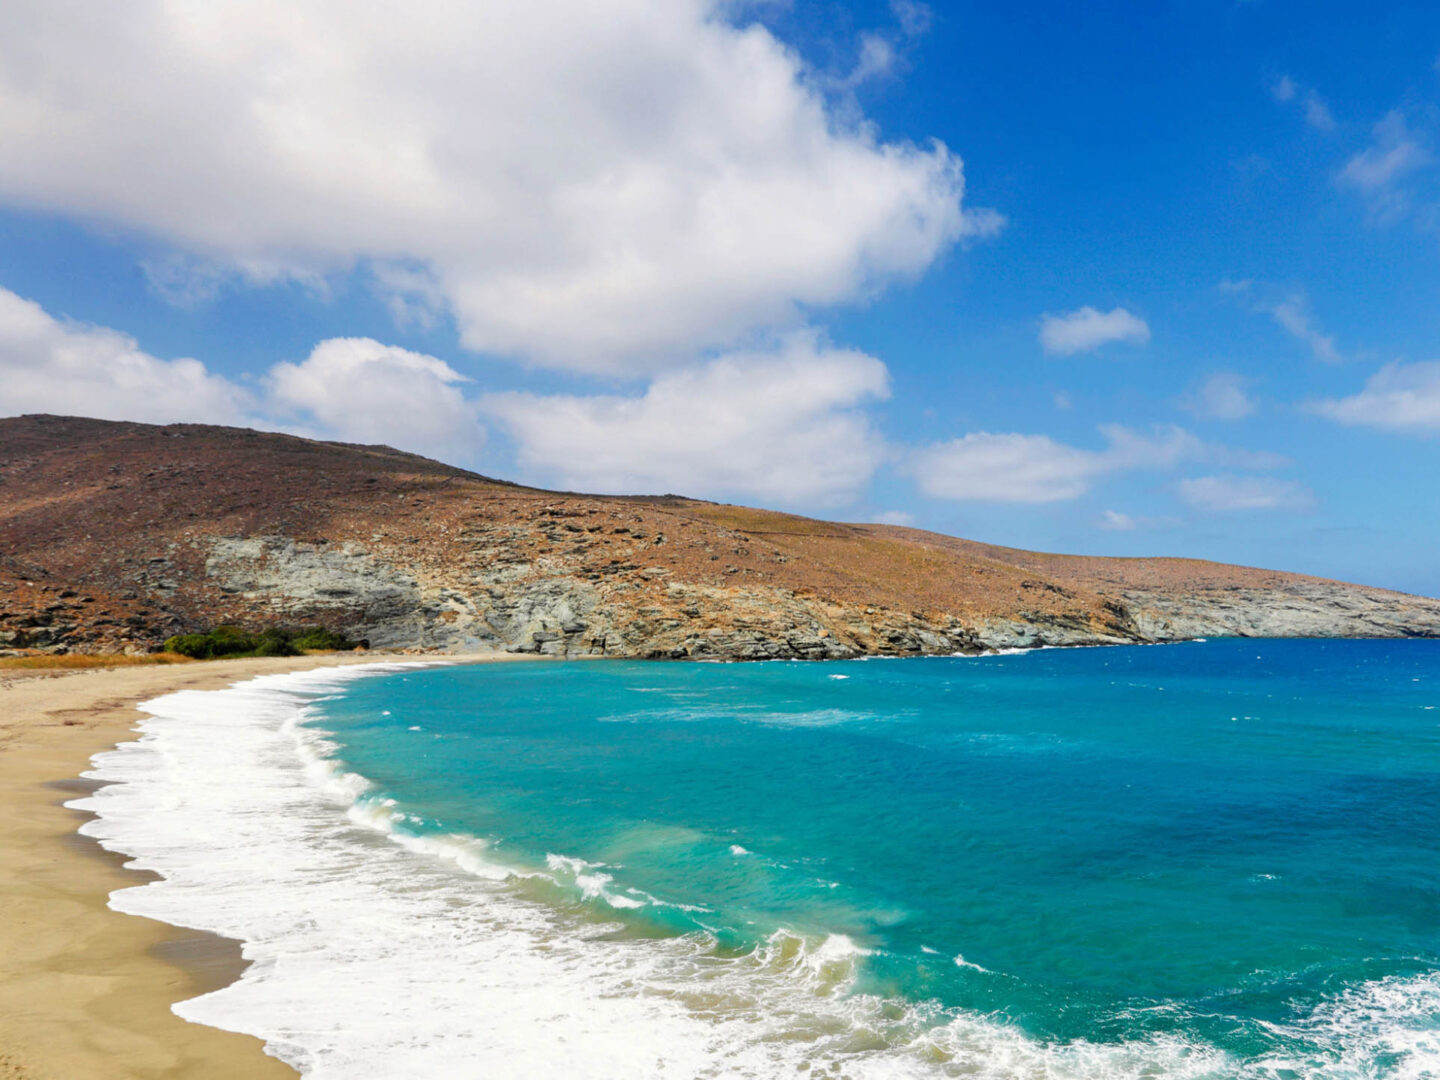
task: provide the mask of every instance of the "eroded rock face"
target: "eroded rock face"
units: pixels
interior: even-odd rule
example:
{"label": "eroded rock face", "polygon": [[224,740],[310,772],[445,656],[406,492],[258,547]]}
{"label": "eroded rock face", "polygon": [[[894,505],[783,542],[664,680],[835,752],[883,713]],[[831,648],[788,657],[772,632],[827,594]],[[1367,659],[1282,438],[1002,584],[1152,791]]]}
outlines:
{"label": "eroded rock face", "polygon": [[1215,636],[1274,637],[1440,637],[1440,604],[1420,598],[1397,598],[1397,593],[1324,583],[1301,583],[1282,588],[1205,590],[1179,596],[1137,591],[1126,595],[1139,631],[1149,640],[1165,641]]}
{"label": "eroded rock face", "polygon": [[1090,617],[1034,611],[967,619],[947,614],[904,613],[755,585],[707,586],[674,581],[662,567],[635,568],[589,579],[563,560],[519,561],[504,544],[469,548],[466,556],[436,565],[418,565],[405,545],[355,542],[309,544],[273,536],[213,539],[204,562],[206,576],[224,596],[279,617],[323,617],[378,647],[458,652],[505,651],[562,657],[591,656],[738,659],[840,659],[863,655],[926,655],[1004,649],[1175,641],[1209,636],[1440,636],[1440,604],[1381,591],[1323,583],[1297,583],[1275,588],[1226,588],[1175,593],[1133,590],[1108,600]]}

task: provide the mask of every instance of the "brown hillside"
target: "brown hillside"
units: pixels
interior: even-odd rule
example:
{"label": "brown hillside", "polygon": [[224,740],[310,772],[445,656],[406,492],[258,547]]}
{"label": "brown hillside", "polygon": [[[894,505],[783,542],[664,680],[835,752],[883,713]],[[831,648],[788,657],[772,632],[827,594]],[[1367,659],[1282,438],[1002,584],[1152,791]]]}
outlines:
{"label": "brown hillside", "polygon": [[842,524],[675,497],[589,496],[524,488],[390,449],[199,425],[156,426],[48,416],[0,419],[0,646],[79,650],[152,648],[169,633],[230,621],[253,626],[321,621],[390,645],[450,649],[504,648],[550,652],[691,656],[835,656],[882,652],[937,652],[1000,645],[1172,639],[1201,633],[1430,634],[1440,632],[1440,603],[1295,575],[1188,560],[1085,558],[1017,551],[894,526]]}

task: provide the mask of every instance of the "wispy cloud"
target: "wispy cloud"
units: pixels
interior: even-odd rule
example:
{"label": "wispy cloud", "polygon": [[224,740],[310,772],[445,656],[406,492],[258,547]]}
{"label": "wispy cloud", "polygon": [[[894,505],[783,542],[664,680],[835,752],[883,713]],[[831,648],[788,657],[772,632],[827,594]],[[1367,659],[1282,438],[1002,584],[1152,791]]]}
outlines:
{"label": "wispy cloud", "polygon": [[1232,372],[1220,372],[1211,376],[1198,386],[1192,389],[1181,402],[1182,407],[1200,419],[1227,420],[1240,420],[1252,415],[1258,410],[1258,404],[1249,391],[1250,379]]}
{"label": "wispy cloud", "polygon": [[1107,508],[1095,522],[1095,527],[1103,531],[1120,532],[1174,528],[1182,524],[1182,519],[1172,516],[1133,515]]}
{"label": "wispy cloud", "polygon": [[872,523],[911,527],[915,524],[916,519],[913,514],[902,511],[886,511],[875,515],[871,520]]}
{"label": "wispy cloud", "polygon": [[1116,425],[1101,429],[1109,445],[1098,451],[1064,444],[1042,434],[976,432],[912,452],[904,467],[925,494],[949,500],[1018,503],[1045,503],[1071,500],[1086,493],[1098,478],[1106,474],[1135,468],[1164,468],[1196,450],[1200,442],[1182,429],[1171,427],[1146,436]]}
{"label": "wispy cloud", "polygon": [[1310,403],[1310,411],[1348,425],[1373,427],[1392,431],[1422,434],[1440,433],[1440,360],[1407,364],[1394,362],[1383,367],[1368,379],[1363,389],[1354,395]]}
{"label": "wispy cloud", "polygon": [[905,67],[911,46],[928,32],[933,20],[933,13],[928,5],[911,0],[892,0],[890,10],[895,22],[895,29],[867,31],[859,35],[856,61],[848,73],[822,81],[832,90],[852,92],[868,81],[898,73]]}
{"label": "wispy cloud", "polygon": [[1306,346],[1317,359],[1327,363],[1338,363],[1343,359],[1333,336],[1322,332],[1316,325],[1305,294],[1301,291],[1279,292],[1272,287],[1247,279],[1237,281],[1227,280],[1221,282],[1219,287],[1222,292],[1240,298],[1254,312],[1267,315],[1283,330]]}
{"label": "wispy cloud", "polygon": [[919,489],[933,497],[953,500],[1019,503],[1044,503],[1066,501],[1085,495],[1104,476],[1126,472],[1171,470],[1185,463],[1203,462],[1226,468],[1268,470],[1290,464],[1282,455],[1238,449],[1204,441],[1178,425],[1158,426],[1146,432],[1114,423],[1098,428],[1106,444],[1101,450],[1077,447],[1040,434],[977,432],[910,451],[900,468],[914,478]]}
{"label": "wispy cloud", "polygon": [[933,11],[928,5],[917,0],[891,0],[890,9],[900,26],[902,33],[911,38],[915,38],[928,33],[933,21]]}
{"label": "wispy cloud", "polygon": [[1270,87],[1270,92],[1274,100],[1283,104],[1297,104],[1302,108],[1307,125],[1319,131],[1328,132],[1335,131],[1336,123],[1326,102],[1315,89],[1302,86],[1287,74],[1274,81]]}
{"label": "wispy cloud", "polygon": [[1315,506],[1315,497],[1309,489],[1295,481],[1267,476],[1239,476],[1231,474],[1220,474],[1182,480],[1177,487],[1180,497],[1196,510],[1213,513],[1264,510],[1306,510]]}
{"label": "wispy cloud", "polygon": [[1107,531],[1134,531],[1138,526],[1138,522],[1134,516],[1108,509],[1102,513],[1101,517],[1097,523],[1097,527]]}
{"label": "wispy cloud", "polygon": [[1151,336],[1149,326],[1143,319],[1120,307],[1104,313],[1089,305],[1063,314],[1047,314],[1042,317],[1039,335],[1040,342],[1046,353],[1054,355],[1069,355],[1091,351],[1111,342],[1147,343]]}
{"label": "wispy cloud", "polygon": [[1265,308],[1276,323],[1294,337],[1308,346],[1316,358],[1328,363],[1336,363],[1342,359],[1335,345],[1333,336],[1325,334],[1316,328],[1306,300],[1300,294],[1295,294]]}
{"label": "wispy cloud", "polygon": [[1402,112],[1393,110],[1374,126],[1371,145],[1350,157],[1336,177],[1336,184],[1358,193],[1365,202],[1372,217],[1379,224],[1393,223],[1408,214],[1414,203],[1414,194],[1404,184],[1408,177],[1431,163],[1433,156],[1418,135],[1411,131]]}

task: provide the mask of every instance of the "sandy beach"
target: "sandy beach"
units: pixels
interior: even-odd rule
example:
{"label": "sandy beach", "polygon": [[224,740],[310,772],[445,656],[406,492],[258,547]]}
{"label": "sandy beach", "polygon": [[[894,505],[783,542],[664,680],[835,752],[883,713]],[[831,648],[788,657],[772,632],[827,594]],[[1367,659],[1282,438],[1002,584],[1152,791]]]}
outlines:
{"label": "sandy beach", "polygon": [[125,740],[141,717],[134,707],[137,702],[180,689],[218,689],[254,675],[386,660],[388,656],[362,655],[225,661],[65,672],[0,672],[0,874],[0,1078],[8,1080],[76,1080],[89,1077],[262,1080],[297,1076],[292,1069],[264,1053],[260,1040],[186,1022],[170,1012],[171,1003],[230,983],[244,968],[238,943],[109,910],[106,899],[112,890],[145,882],[147,875],[123,869],[123,860],[75,831],[87,816],[61,804],[91,789],[80,777],[94,754]]}

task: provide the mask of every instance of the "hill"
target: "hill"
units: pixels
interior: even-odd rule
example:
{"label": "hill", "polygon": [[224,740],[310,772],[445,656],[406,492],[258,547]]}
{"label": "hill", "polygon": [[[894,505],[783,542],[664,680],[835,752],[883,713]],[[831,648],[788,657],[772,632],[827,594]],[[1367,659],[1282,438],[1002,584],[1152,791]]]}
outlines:
{"label": "hill", "polygon": [[247,626],[323,624],[385,647],[463,651],[502,649],[562,655],[741,658],[900,655],[1032,646],[1164,641],[1200,636],[1440,636],[1440,601],[1293,574],[1181,559],[1076,557],[1019,551],[895,526],[844,524],[678,497],[597,496],[530,489],[389,449],[202,425],[157,426],[42,415],[0,420],[0,647],[79,651],[150,650],[171,634],[229,622]]}

